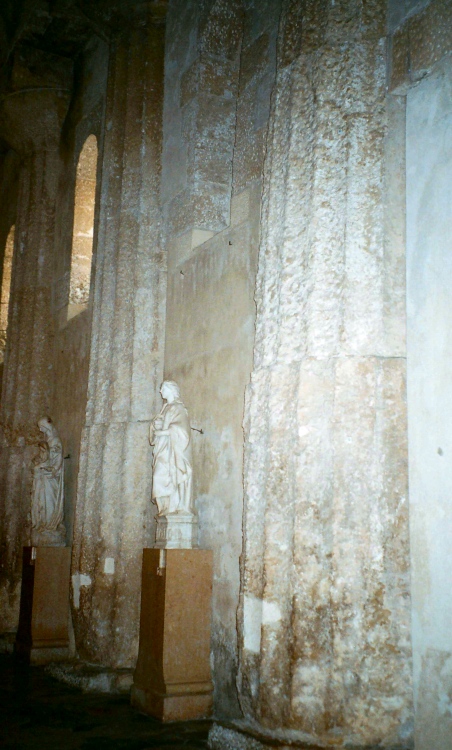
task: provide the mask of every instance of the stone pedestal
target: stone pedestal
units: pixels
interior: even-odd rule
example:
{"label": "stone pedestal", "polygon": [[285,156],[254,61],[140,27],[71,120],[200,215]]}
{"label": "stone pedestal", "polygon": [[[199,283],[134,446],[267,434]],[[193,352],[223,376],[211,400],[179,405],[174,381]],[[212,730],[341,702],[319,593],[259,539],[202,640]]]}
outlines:
{"label": "stone pedestal", "polygon": [[155,548],[162,549],[192,549],[198,547],[198,521],[197,516],[191,513],[172,513],[165,516],[157,516],[156,521],[156,535]]}
{"label": "stone pedestal", "polygon": [[69,594],[71,547],[24,547],[19,623],[15,645],[15,651],[17,655],[34,664],[42,664],[69,658]]}
{"label": "stone pedestal", "polygon": [[167,549],[143,549],[142,586],[139,653],[131,696],[132,705],[144,712],[163,721],[175,721],[205,718],[212,713],[212,687],[210,671],[210,636],[212,573],[212,552],[208,550]]}
{"label": "stone pedestal", "polygon": [[31,536],[32,546],[36,548],[39,547],[62,547],[65,545],[66,537],[66,528],[62,523],[56,530],[50,531],[49,530],[39,531],[32,529]]}

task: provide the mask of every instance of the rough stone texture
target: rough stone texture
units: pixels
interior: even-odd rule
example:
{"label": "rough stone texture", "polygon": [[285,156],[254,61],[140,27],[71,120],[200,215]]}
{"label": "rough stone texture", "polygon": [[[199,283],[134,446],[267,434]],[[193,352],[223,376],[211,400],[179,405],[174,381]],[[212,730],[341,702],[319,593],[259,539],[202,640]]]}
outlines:
{"label": "rough stone texture", "polygon": [[[161,134],[163,27],[147,25],[146,12],[163,19],[165,2],[5,0],[0,9],[0,59],[9,61],[0,72],[1,254],[17,214],[9,328],[2,401],[2,454],[0,630],[16,629],[21,546],[28,541],[29,448],[36,419],[49,410],[61,429],[66,455],[66,522],[70,538],[77,492],[72,598],[78,654],[98,665],[79,685],[127,688],[137,652],[141,549],[153,539],[148,422],[161,404],[156,391],[163,374],[179,382],[194,426],[194,460],[202,545],[214,551],[212,658],[216,717],[238,718],[242,706],[246,719],[214,730],[210,740],[219,747],[300,746],[313,736],[315,744],[408,746],[411,734],[405,378],[404,210],[404,98],[384,95],[388,45],[390,90],[416,100],[428,118],[408,121],[412,152],[429,166],[412,185],[424,195],[415,223],[424,253],[415,265],[441,323],[448,318],[447,298],[426,272],[441,260],[436,276],[447,285],[447,244],[435,239],[443,224],[436,210],[447,200],[449,90],[447,64],[452,50],[450,0],[390,0],[388,14],[382,0],[286,0],[279,34],[280,0],[169,0],[165,55],[165,115]],[[450,730],[450,640],[444,618],[449,615],[447,527],[447,438],[421,420],[423,449],[411,435],[411,447],[423,454],[412,474],[413,523],[412,530],[414,669],[419,747],[446,747]],[[87,307],[69,306],[76,164],[86,139],[93,134],[99,145],[94,241],[94,273]],[[441,426],[448,418],[445,374],[426,357],[424,373],[432,374],[419,397],[409,397],[415,413],[436,377],[441,381]],[[245,415],[245,540],[237,637],[243,498],[243,394],[254,366]],[[440,325],[428,337],[440,363],[448,343]],[[261,232],[256,328],[253,294]],[[430,109],[442,90],[443,125]],[[59,675],[75,683],[81,672],[66,667]],[[241,658],[237,697],[237,639]],[[169,271],[165,324],[166,254]],[[109,65],[107,114],[103,107]],[[267,165],[262,203],[263,158]],[[425,345],[424,327],[415,332]]]}
{"label": "rough stone texture", "polygon": [[389,33],[392,33],[408,19],[411,16],[419,12],[429,5],[432,0],[388,0],[388,7],[387,28]]}
{"label": "rough stone texture", "polygon": [[[20,176],[10,310],[1,409],[1,464],[0,468],[1,504],[1,532],[2,566],[0,588],[1,631],[14,630],[17,624],[22,546],[29,543],[31,474],[29,470],[30,453],[29,445],[37,436],[37,419],[50,411],[52,388],[52,370],[54,327],[51,305],[55,205],[57,193],[60,161],[56,147],[58,143],[61,112],[61,102],[56,100],[50,113],[53,130],[46,130],[40,139],[37,125],[34,134],[34,151],[30,153],[30,136],[26,124],[28,119],[41,119],[34,114],[43,104],[40,93],[30,92],[21,94],[17,121],[13,122],[11,108],[8,113],[9,126],[14,126],[13,135],[15,147],[20,145],[21,128],[26,131],[23,136],[23,145],[26,155]],[[46,105],[50,110],[51,101],[46,96]]]}
{"label": "rough stone texture", "polygon": [[[85,659],[111,667],[127,668],[135,664],[138,648],[141,560],[142,548],[149,545],[152,533],[150,495],[151,460],[148,433],[150,418],[156,413],[158,388],[162,375],[164,316],[165,260],[161,249],[159,196],[164,27],[142,17],[135,23],[132,15],[129,25],[124,18],[122,33],[114,35],[111,43],[102,165],[101,211],[93,295],[93,313],[86,422],[83,430],[73,548],[74,629],[78,652]],[[113,565],[106,565],[106,558],[113,558]]]}
{"label": "rough stone texture", "polygon": [[163,181],[164,213],[167,226],[171,234],[180,235],[193,227],[203,230],[219,231],[229,224],[232,172],[232,157],[235,137],[236,107],[243,15],[242,3],[238,0],[210,0],[204,3],[175,0],[169,3],[165,75],[164,146],[163,157]]}
{"label": "rough stone texture", "polygon": [[[267,154],[262,233],[256,294],[257,312],[254,366],[246,407],[244,550],[242,574],[239,695],[246,719],[270,730],[283,728],[319,739],[360,744],[409,745],[412,715],[408,557],[404,318],[398,321],[405,279],[396,240],[385,243],[385,191],[392,188],[384,179],[388,111],[385,100],[385,5],[381,1],[363,6],[351,1],[334,5],[286,3],[279,40],[278,71]],[[385,289],[388,278],[397,302],[395,309],[388,305]]]}
{"label": "rough stone texture", "polygon": [[13,223],[16,213],[15,175],[20,170],[20,189],[17,207],[16,250],[12,278],[8,346],[5,368],[2,415],[3,434],[2,455],[2,562],[1,607],[5,620],[0,623],[0,629],[13,630],[17,627],[19,582],[22,545],[29,543],[30,505],[30,443],[37,439],[36,420],[44,414],[50,413],[58,425],[68,459],[65,463],[65,524],[71,539],[80,434],[86,408],[87,358],[89,351],[90,315],[86,313],[68,327],[60,330],[62,304],[67,306],[76,159],[83,143],[92,130],[99,133],[102,113],[102,70],[106,67],[105,45],[95,40],[85,48],[76,65],[77,79],[61,139],[61,126],[68,104],[68,87],[72,86],[72,62],[53,54],[40,54],[28,46],[15,55],[9,86],[12,91],[2,112],[3,137],[21,152],[21,158],[10,149],[3,164],[2,203],[6,206],[1,222]]}
{"label": "rough stone texture", "polygon": [[389,84],[390,89],[398,93],[406,93],[409,86],[426,76],[441,59],[452,54],[452,5],[450,0],[431,0],[431,2],[410,3],[409,12],[400,17],[398,26],[391,37],[392,55],[390,66]]}
{"label": "rough stone texture", "polygon": [[[237,663],[236,615],[239,591],[239,561],[242,545],[243,478],[243,416],[244,394],[252,366],[255,306],[253,301],[261,203],[261,182],[264,152],[256,149],[256,132],[260,142],[267,125],[270,97],[275,74],[277,21],[280,3],[248,4],[242,16],[237,3],[170,3],[168,11],[162,194],[165,202],[165,217],[172,213],[173,196],[181,187],[194,163],[185,159],[187,143],[178,123],[192,104],[207,106],[208,98],[227,92],[226,102],[233,101],[237,111],[231,132],[229,120],[214,130],[201,132],[203,153],[211,159],[218,157],[230,172],[220,188],[228,206],[225,218],[229,225],[221,231],[200,233],[194,215],[189,216],[191,225],[179,235],[168,217],[164,224],[169,269],[165,356],[165,377],[177,380],[192,421],[194,441],[194,479],[200,526],[200,545],[214,550],[212,657],[216,715],[240,716],[236,685]],[[204,56],[208,51],[216,65],[201,75],[199,53],[200,45]],[[211,50],[212,42],[228,24],[233,25],[221,44]],[[261,54],[255,72],[252,68],[251,58],[256,40]],[[219,143],[229,144],[229,164],[226,160],[228,152],[219,150]],[[260,110],[254,131],[255,109]],[[177,84],[181,70],[181,95]],[[241,46],[240,69],[237,57]]]}
{"label": "rough stone texture", "polygon": [[450,205],[452,198],[450,174],[452,167],[452,66],[449,58],[438,71],[409,92],[407,99],[407,270],[409,443],[414,682],[416,707],[416,750],[439,750],[447,747],[452,736],[452,638],[450,624],[452,616],[451,589],[451,520],[452,474],[448,458],[451,450],[450,430],[452,403],[449,366],[452,344],[450,333],[451,303],[450,291],[451,267]]}
{"label": "rough stone texture", "polygon": [[[75,201],[76,169],[80,152],[89,137],[95,137],[101,149],[103,142],[103,121],[108,63],[108,46],[99,40],[93,40],[78,61],[77,81],[61,150],[64,161],[59,186],[56,216],[53,303],[54,313],[57,322],[54,352],[55,370],[55,381],[52,411],[60,432],[65,452],[65,522],[68,540],[72,540],[79,460],[81,433],[85,421],[91,332],[92,307],[79,307],[68,305],[70,298],[69,280],[72,261],[72,241]],[[93,252],[96,253],[100,195],[100,166],[98,162],[97,175]]]}

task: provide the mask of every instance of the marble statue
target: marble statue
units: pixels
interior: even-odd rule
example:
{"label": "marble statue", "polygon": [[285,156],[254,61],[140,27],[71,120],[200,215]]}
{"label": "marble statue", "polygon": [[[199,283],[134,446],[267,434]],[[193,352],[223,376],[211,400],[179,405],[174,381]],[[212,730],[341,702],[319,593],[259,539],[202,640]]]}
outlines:
{"label": "marble statue", "polygon": [[149,439],[153,449],[152,499],[158,507],[157,524],[157,539],[156,546],[165,547],[196,547],[197,522],[193,499],[191,428],[187,411],[181,399],[178,385],[172,381],[163,381],[160,391],[164,404],[162,410],[151,422]]}
{"label": "marble statue", "polygon": [[49,417],[44,417],[38,421],[39,430],[44,434],[45,440],[37,444],[38,451],[33,460],[32,511],[32,546],[59,546],[65,544],[66,534],[64,523],[64,465],[62,444],[56,429]]}

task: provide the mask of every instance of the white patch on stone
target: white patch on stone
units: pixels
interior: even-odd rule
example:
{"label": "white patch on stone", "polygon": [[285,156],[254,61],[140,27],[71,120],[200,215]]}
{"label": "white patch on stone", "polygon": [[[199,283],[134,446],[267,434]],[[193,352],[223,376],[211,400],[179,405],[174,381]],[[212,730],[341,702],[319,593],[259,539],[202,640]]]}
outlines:
{"label": "white patch on stone", "polygon": [[261,636],[262,614],[263,603],[261,599],[253,596],[245,596],[244,601],[244,648],[254,653],[260,653]]}
{"label": "white patch on stone", "polygon": [[114,574],[115,570],[115,559],[111,557],[106,557],[104,563],[104,573],[110,575]]}
{"label": "white patch on stone", "polygon": [[80,590],[81,586],[87,586],[91,585],[92,581],[90,576],[83,574],[77,573],[72,576],[73,598],[74,608],[78,609],[80,605]]}
{"label": "white patch on stone", "polygon": [[275,602],[265,601],[264,599],[262,609],[262,624],[266,625],[278,623],[281,619],[281,611],[279,606]]}

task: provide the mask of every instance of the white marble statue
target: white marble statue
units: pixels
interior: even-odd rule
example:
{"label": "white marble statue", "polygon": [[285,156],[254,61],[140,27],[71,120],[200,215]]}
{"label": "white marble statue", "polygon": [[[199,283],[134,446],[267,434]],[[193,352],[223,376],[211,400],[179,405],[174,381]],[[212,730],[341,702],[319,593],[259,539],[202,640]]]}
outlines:
{"label": "white marble statue", "polygon": [[153,466],[152,499],[158,506],[157,527],[157,546],[172,547],[189,547],[196,546],[197,525],[193,500],[191,428],[187,411],[181,399],[178,385],[172,381],[163,381],[160,391],[164,404],[160,413],[152,420],[150,430],[150,442],[153,447]]}
{"label": "white marble statue", "polygon": [[64,524],[64,465],[62,444],[56,429],[49,417],[44,417],[38,421],[39,430],[45,435],[45,440],[38,444],[38,452],[33,461],[32,510],[32,546],[57,546],[65,544],[66,531]]}

